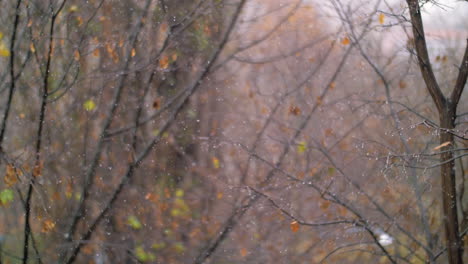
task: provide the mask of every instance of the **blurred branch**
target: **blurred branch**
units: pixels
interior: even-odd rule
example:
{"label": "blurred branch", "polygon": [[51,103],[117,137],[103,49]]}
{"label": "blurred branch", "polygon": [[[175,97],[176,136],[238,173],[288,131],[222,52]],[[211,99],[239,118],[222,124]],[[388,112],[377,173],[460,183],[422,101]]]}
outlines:
{"label": "blurred branch", "polygon": [[115,202],[116,202],[124,188],[132,177],[135,171],[141,164],[151,151],[160,141],[164,132],[167,131],[180,112],[193,94],[201,84],[203,79],[210,73],[211,68],[218,58],[221,52],[225,46],[232,32],[244,5],[245,5],[246,0],[242,0],[238,5],[231,21],[221,41],[216,49],[207,61],[205,68],[200,73],[196,79],[192,83],[186,91],[187,91],[182,99],[170,117],[160,129],[156,137],[148,144],[143,149],[132,163],[130,163],[125,174],[103,209],[92,223],[74,248],[70,257],[66,262],[68,264],[74,263],[83,246],[83,241],[86,241],[90,239],[97,227],[109,210],[113,208]]}

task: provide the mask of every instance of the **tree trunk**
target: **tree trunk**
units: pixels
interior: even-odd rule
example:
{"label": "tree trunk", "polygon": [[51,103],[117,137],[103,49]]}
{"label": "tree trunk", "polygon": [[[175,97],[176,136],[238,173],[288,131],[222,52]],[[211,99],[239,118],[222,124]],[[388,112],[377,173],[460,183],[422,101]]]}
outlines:
{"label": "tree trunk", "polygon": [[452,106],[450,101],[447,101],[447,106],[445,110],[440,113],[440,125],[441,129],[440,140],[440,145],[450,141],[452,143],[441,150],[445,152],[441,156],[441,163],[444,163],[441,167],[442,188],[444,220],[445,232],[449,262],[451,264],[459,264],[463,263],[462,257],[463,253],[461,240],[459,234],[459,227],[457,209],[457,201],[455,173],[455,164],[453,151],[446,151],[454,148],[454,136],[451,132],[454,127],[455,113],[455,107]]}

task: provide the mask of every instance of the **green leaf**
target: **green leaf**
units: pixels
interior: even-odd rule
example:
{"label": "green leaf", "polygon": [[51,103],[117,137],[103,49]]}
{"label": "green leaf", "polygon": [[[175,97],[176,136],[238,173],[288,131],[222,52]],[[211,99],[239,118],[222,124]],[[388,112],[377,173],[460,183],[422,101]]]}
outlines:
{"label": "green leaf", "polygon": [[13,201],[14,199],[14,192],[10,189],[6,189],[0,192],[0,203],[3,205],[5,205]]}
{"label": "green leaf", "polygon": [[138,218],[132,215],[133,216],[129,216],[127,222],[129,226],[136,230],[137,230],[142,228],[142,224],[141,223],[138,219]]}
{"label": "green leaf", "polygon": [[85,101],[83,105],[84,109],[87,111],[93,111],[91,110],[95,109],[96,105],[90,98],[89,100]]}
{"label": "green leaf", "polygon": [[158,243],[154,243],[152,246],[153,249],[156,250],[160,250],[166,247],[166,244],[164,242],[160,242]]}
{"label": "green leaf", "polygon": [[175,243],[173,246],[173,249],[179,254],[183,253],[186,249],[184,245],[182,243],[178,242],[179,243]]}
{"label": "green leaf", "polygon": [[156,258],[155,255],[150,252],[146,252],[142,246],[137,246],[135,249],[135,255],[138,260],[142,262],[150,262],[155,261]]}
{"label": "green leaf", "polygon": [[328,169],[328,173],[329,175],[333,175],[334,174],[336,169],[332,167],[329,167]]}

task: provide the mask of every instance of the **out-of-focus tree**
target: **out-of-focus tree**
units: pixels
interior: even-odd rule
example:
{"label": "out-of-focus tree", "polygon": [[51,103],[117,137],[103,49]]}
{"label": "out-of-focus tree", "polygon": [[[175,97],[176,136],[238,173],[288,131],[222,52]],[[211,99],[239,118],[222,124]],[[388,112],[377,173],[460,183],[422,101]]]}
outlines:
{"label": "out-of-focus tree", "polygon": [[1,10],[0,45],[1,80],[0,167],[5,182],[0,188],[1,261],[32,263],[416,263],[462,263],[468,216],[465,192],[466,144],[466,105],[461,97],[466,81],[466,56],[457,46],[449,51],[442,47],[430,58],[420,16],[420,2],[390,4],[383,1],[289,1],[161,0],[25,1],[6,2]]}

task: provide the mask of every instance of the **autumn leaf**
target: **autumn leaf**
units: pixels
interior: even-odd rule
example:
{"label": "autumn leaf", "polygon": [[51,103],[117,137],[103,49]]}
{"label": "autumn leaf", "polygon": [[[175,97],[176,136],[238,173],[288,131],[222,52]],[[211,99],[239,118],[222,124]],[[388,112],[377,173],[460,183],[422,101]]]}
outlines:
{"label": "autumn leaf", "polygon": [[434,150],[438,150],[446,146],[451,145],[452,142],[450,141],[446,141],[448,142],[445,142],[441,144],[440,145],[435,147],[435,148],[432,149]]}
{"label": "autumn leaf", "polygon": [[349,45],[350,43],[350,39],[348,37],[344,37],[343,39],[342,37],[341,44],[344,45]]}
{"label": "autumn leaf", "polygon": [[16,169],[13,165],[9,164],[7,164],[6,168],[6,172],[4,177],[4,181],[7,186],[10,187],[16,183],[17,181],[17,172],[21,170]]}
{"label": "autumn leaf", "polygon": [[132,215],[133,216],[129,216],[127,220],[127,224],[133,229],[137,230],[142,228],[142,224],[141,223],[137,217]]}
{"label": "autumn leaf", "polygon": [[88,111],[88,112],[93,110],[94,108],[95,110],[96,105],[93,100],[89,99],[88,100],[84,102],[83,106],[86,111]]}
{"label": "autumn leaf", "polygon": [[0,56],[3,57],[8,57],[10,56],[10,52],[8,48],[6,46],[4,42],[0,41]]}
{"label": "autumn leaf", "polygon": [[307,149],[307,143],[304,141],[302,141],[298,143],[297,148],[297,152],[300,153],[304,153]]}
{"label": "autumn leaf", "polygon": [[72,5],[71,7],[70,5],[69,11],[70,13],[75,12],[79,11],[78,10],[78,6],[76,5]]}
{"label": "autumn leaf", "polygon": [[320,209],[324,210],[328,209],[330,205],[330,201],[326,200],[320,203]]}
{"label": "autumn leaf", "polygon": [[159,67],[162,69],[167,69],[169,66],[169,57],[167,56],[162,56],[162,57],[159,61]]}
{"label": "autumn leaf", "polygon": [[78,27],[79,26],[81,26],[83,24],[83,20],[81,16],[78,16],[76,19]]}
{"label": "autumn leaf", "polygon": [[79,61],[81,56],[80,57],[80,52],[77,50],[75,50],[74,53],[74,57],[75,61]]}
{"label": "autumn leaf", "polygon": [[10,189],[5,189],[0,192],[0,204],[3,205],[7,205],[11,202],[13,201],[14,197],[14,192]]}
{"label": "autumn leaf", "polygon": [[335,82],[331,82],[329,86],[329,87],[332,91],[336,86],[336,83]]}
{"label": "autumn leaf", "polygon": [[384,24],[385,18],[385,16],[382,12],[379,16],[378,21],[379,19],[379,24],[382,24],[380,25]]}
{"label": "autumn leaf", "polygon": [[296,232],[300,229],[300,225],[297,221],[293,221],[290,223],[290,227],[291,231],[295,233]]}
{"label": "autumn leaf", "polygon": [[248,254],[248,250],[246,248],[242,248],[240,251],[240,255],[243,257],[246,257]]}
{"label": "autumn leaf", "polygon": [[152,253],[150,252],[146,252],[144,248],[141,246],[137,246],[135,249],[135,257],[141,262],[151,262],[156,260],[156,256]]}
{"label": "autumn leaf", "polygon": [[318,96],[316,99],[316,104],[320,106],[321,104],[322,106],[323,100],[321,96]]}
{"label": "autumn leaf", "polygon": [[399,83],[399,88],[402,89],[406,88],[407,86],[406,82],[403,80],[402,79]]}
{"label": "autumn leaf", "polygon": [[295,116],[297,116],[301,114],[301,109],[299,107],[295,106],[294,107],[293,105],[289,107],[289,113]]}
{"label": "autumn leaf", "polygon": [[40,162],[34,166],[33,171],[32,173],[33,177],[38,177],[42,175],[43,163],[44,162]]}
{"label": "autumn leaf", "polygon": [[99,48],[95,48],[97,49],[94,49],[93,54],[94,57],[98,57],[100,53],[99,50]]}
{"label": "autumn leaf", "polygon": [[33,53],[37,52],[36,51],[34,44],[31,42],[30,47],[30,51]]}
{"label": "autumn leaf", "polygon": [[43,222],[41,231],[45,233],[50,231],[54,229],[55,228],[55,224],[52,220],[48,219]]}
{"label": "autumn leaf", "polygon": [[175,196],[180,198],[184,196],[184,191],[181,189],[177,189],[175,192]]}
{"label": "autumn leaf", "polygon": [[161,100],[160,98],[156,98],[154,101],[152,107],[153,105],[153,108],[157,110],[160,109],[161,104]]}
{"label": "autumn leaf", "polygon": [[136,51],[135,48],[132,48],[131,53],[131,57],[134,57],[136,55]]}
{"label": "autumn leaf", "polygon": [[213,166],[215,169],[219,169],[220,167],[220,162],[218,158],[214,157],[212,157],[212,160]]}

